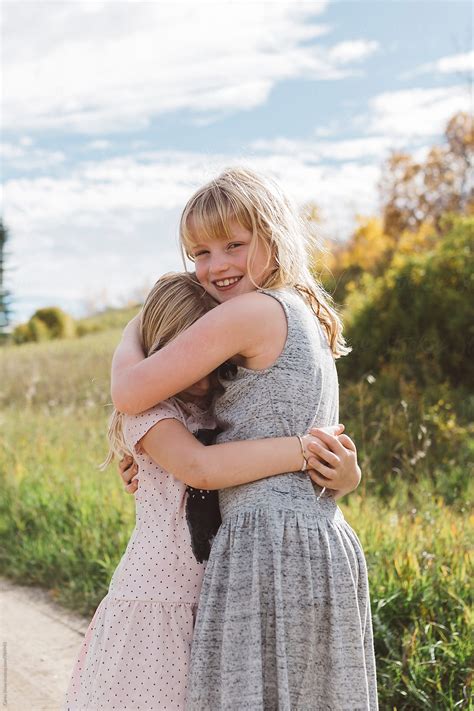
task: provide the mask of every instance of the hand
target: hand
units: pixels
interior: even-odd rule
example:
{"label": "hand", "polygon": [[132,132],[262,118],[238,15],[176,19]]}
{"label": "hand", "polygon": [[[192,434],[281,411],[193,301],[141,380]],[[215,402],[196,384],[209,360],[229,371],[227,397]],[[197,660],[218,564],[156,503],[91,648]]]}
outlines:
{"label": "hand", "polygon": [[138,478],[136,478],[138,473],[138,467],[132,456],[125,456],[120,461],[118,466],[120,475],[124,483],[124,487],[127,492],[131,494],[135,494],[138,488]]}
{"label": "hand", "polygon": [[359,485],[361,477],[361,471],[357,461],[357,451],[354,442],[345,434],[337,435],[327,431],[332,428],[312,428],[309,433],[314,439],[308,442],[307,447],[309,452],[308,463],[309,474],[313,482],[330,490],[336,499],[354,490]]}
{"label": "hand", "polygon": [[[314,452],[308,449],[308,445],[311,443],[318,443],[323,446],[323,442],[315,435],[308,433],[302,436],[303,452],[304,459],[306,460],[307,465],[305,471],[309,471],[309,458],[313,456]],[[338,424],[336,425],[323,427],[319,429],[323,432],[336,436],[340,434],[344,430],[345,426],[342,424]]]}

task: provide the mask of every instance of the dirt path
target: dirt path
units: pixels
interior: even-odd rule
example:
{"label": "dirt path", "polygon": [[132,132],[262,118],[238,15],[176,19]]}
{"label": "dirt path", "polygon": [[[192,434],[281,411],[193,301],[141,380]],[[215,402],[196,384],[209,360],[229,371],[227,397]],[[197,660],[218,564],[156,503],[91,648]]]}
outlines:
{"label": "dirt path", "polygon": [[2,679],[0,702],[8,711],[57,711],[62,709],[65,691],[80,644],[89,621],[67,611],[52,602],[43,590],[18,586],[0,577],[0,596],[2,651],[1,673]]}

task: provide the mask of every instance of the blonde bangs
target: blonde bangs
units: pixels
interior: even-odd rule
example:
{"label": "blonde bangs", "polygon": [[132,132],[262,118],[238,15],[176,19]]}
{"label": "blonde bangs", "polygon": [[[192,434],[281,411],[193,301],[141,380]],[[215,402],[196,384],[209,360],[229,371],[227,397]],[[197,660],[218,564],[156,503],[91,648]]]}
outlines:
{"label": "blonde bangs", "polygon": [[236,222],[242,227],[253,232],[254,227],[250,210],[236,198],[236,196],[218,186],[213,182],[196,192],[186,206],[181,217],[179,230],[181,245],[187,257],[192,260],[192,251],[196,245],[202,242],[209,242],[233,238],[229,228],[232,222]]}
{"label": "blonde bangs", "polygon": [[231,238],[229,228],[233,220],[252,233],[253,237],[249,252],[248,264],[250,280],[252,263],[259,239],[267,250],[268,264],[274,259],[275,268],[271,270],[265,281],[256,287],[272,289],[287,287],[296,289],[307,302],[325,329],[329,344],[336,359],[347,354],[351,351],[344,338],[342,321],[338,308],[318,277],[310,271],[310,260],[322,246],[310,232],[297,207],[276,182],[245,167],[232,167],[223,171],[219,176],[197,191],[186,204],[180,221],[180,238],[183,261],[186,268],[186,256],[192,260],[192,251],[198,243]]}

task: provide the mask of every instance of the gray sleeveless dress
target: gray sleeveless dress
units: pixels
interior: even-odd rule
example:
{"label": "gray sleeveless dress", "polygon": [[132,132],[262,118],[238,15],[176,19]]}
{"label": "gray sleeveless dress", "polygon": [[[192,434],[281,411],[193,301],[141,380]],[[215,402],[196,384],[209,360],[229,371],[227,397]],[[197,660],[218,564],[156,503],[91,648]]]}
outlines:
{"label": "gray sleeveless dress", "polygon": [[[188,711],[249,710],[355,711],[378,708],[372,631],[366,563],[359,540],[342,515],[333,498],[325,494],[318,500],[319,491],[305,473],[297,472],[274,477],[218,492],[223,522],[214,541],[204,577],[193,640],[187,707]],[[311,425],[324,426],[338,423],[338,381],[334,360],[322,326],[296,292],[284,289],[263,292],[279,300],[287,316],[288,334],[285,347],[273,366],[257,372],[238,366],[236,376],[222,381],[226,391],[215,402],[215,416],[222,430],[218,442],[304,433]]]}

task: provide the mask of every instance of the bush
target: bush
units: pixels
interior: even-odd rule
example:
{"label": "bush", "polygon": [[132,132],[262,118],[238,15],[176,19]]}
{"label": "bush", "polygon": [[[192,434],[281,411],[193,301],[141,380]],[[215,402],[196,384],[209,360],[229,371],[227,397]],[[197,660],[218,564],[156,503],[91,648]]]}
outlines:
{"label": "bush", "polygon": [[37,310],[26,324],[21,324],[15,328],[12,334],[13,342],[18,345],[29,342],[40,342],[55,339],[73,338],[76,334],[76,326],[74,321],[71,316],[58,307],[48,307]]}
{"label": "bush", "polygon": [[16,327],[13,332],[12,335],[13,342],[18,345],[30,342],[41,342],[51,340],[51,333],[44,321],[34,316],[25,324],[21,324]]}
{"label": "bush", "polygon": [[344,423],[348,434],[357,444],[359,461],[363,474],[361,486],[364,493],[376,494],[386,499],[396,494],[408,503],[414,503],[416,496],[424,497],[428,492],[441,497],[454,508],[464,499],[473,480],[474,434],[474,397],[465,389],[454,390],[446,383],[425,387],[396,378],[398,365],[384,366],[376,378],[372,373],[356,382],[341,382],[341,400],[340,421]]}
{"label": "bush", "polygon": [[39,318],[35,316],[31,318],[27,325],[28,331],[31,337],[30,340],[36,342],[40,342],[44,341],[51,340],[51,333],[48,327],[44,321]]}
{"label": "bush", "polygon": [[425,386],[447,380],[455,386],[474,384],[474,360],[472,353],[474,342],[474,273],[472,255],[474,240],[474,217],[452,217],[444,221],[445,232],[434,249],[426,253],[406,255],[396,254],[386,272],[378,278],[366,273],[353,288],[346,301],[344,319],[346,323],[348,341],[354,351],[340,362],[340,373],[344,378],[355,380],[370,372],[378,372],[387,364],[395,364],[398,378],[403,377]]}
{"label": "bush", "polygon": [[15,344],[20,345],[27,342],[32,341],[31,334],[27,323],[16,326],[12,333],[12,339]]}
{"label": "bush", "polygon": [[71,316],[58,307],[48,307],[37,310],[30,321],[30,323],[35,319],[44,323],[50,333],[50,337],[53,339],[64,338],[70,338],[75,336],[75,323]]}

